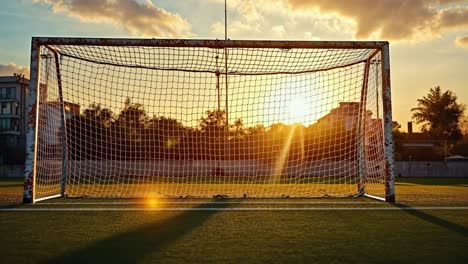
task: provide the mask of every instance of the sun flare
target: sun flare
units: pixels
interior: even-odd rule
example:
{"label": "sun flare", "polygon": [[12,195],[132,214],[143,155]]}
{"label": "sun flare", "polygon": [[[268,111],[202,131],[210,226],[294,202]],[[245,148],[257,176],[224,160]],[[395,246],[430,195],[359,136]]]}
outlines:
{"label": "sun flare", "polygon": [[161,204],[160,203],[158,200],[159,199],[154,198],[147,198],[145,201],[146,205],[150,207],[155,207]]}

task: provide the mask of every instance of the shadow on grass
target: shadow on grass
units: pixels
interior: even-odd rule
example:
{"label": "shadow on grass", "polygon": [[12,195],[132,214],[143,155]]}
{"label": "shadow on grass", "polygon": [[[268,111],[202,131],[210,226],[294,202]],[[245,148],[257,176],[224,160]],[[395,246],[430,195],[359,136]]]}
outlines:
{"label": "shadow on grass", "polygon": [[23,184],[20,182],[16,183],[2,184],[0,184],[0,188],[9,188],[16,187],[18,188],[23,187]]}
{"label": "shadow on grass", "polygon": [[395,206],[399,208],[406,209],[411,209],[409,210],[401,210],[406,213],[417,217],[428,222],[439,226],[444,228],[448,230],[459,234],[465,237],[468,237],[468,229],[465,227],[449,221],[443,219],[433,215],[426,213],[422,211],[413,209],[413,207],[404,204],[396,203]]}
{"label": "shadow on grass", "polygon": [[19,199],[18,201],[12,200],[4,201],[0,200],[0,209],[10,209],[19,208],[23,205],[21,201]]}
{"label": "shadow on grass", "polygon": [[24,181],[24,177],[22,176],[18,176],[20,177],[4,177],[0,178],[0,182],[22,182]]}
{"label": "shadow on grass", "polygon": [[[137,263],[143,261],[147,255],[160,252],[167,246],[176,241],[197,227],[201,225],[218,211],[183,211],[174,217],[168,218],[162,221],[153,222],[119,234],[100,240],[96,241],[84,248],[50,259],[46,260],[40,263],[94,263],[98,262],[113,263]],[[213,207],[213,203],[207,203],[194,207],[199,208]],[[225,207],[229,204],[217,204],[217,208]]]}

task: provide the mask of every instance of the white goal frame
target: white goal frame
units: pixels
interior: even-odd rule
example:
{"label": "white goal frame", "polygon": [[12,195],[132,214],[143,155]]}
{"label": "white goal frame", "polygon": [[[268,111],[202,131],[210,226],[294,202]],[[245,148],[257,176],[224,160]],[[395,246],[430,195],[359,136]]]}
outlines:
{"label": "white goal frame", "polygon": [[[376,49],[369,60],[379,52],[381,56],[381,77],[382,89],[379,93],[382,102],[384,143],[385,185],[385,197],[379,197],[367,194],[362,186],[362,195],[371,198],[391,203],[395,203],[394,173],[393,162],[392,116],[390,74],[389,43],[385,41],[267,41],[245,40],[223,40],[169,39],[129,39],[107,38],[73,38],[51,37],[33,37],[31,44],[30,71],[30,80],[28,104],[29,111],[26,144],[25,178],[23,203],[34,203],[45,200],[65,196],[66,168],[65,146],[63,148],[62,181],[60,193],[47,197],[36,198],[35,194],[37,151],[38,138],[36,132],[39,122],[38,100],[40,91],[39,71],[41,59],[40,48],[55,45],[79,45],[102,46],[130,46],[135,47],[139,46],[152,47],[200,47],[221,49],[234,48],[266,48],[289,49]],[[65,130],[65,116],[60,75],[60,68],[57,51],[51,50],[55,56],[61,115],[61,130]],[[65,133],[61,133],[63,138]]]}

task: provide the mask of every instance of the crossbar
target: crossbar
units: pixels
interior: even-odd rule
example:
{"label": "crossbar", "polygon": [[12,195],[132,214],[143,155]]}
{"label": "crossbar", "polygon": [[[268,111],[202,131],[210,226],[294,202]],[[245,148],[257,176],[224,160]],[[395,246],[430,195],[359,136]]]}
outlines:
{"label": "crossbar", "polygon": [[197,39],[144,39],[112,38],[75,38],[53,37],[33,37],[32,41],[39,45],[79,45],[102,46],[145,46],[168,47],[197,47],[220,48],[272,48],[289,49],[293,48],[304,49],[310,48],[325,49],[380,49],[386,45],[388,45],[388,41],[300,41],[250,40],[225,40],[209,39],[205,40]]}

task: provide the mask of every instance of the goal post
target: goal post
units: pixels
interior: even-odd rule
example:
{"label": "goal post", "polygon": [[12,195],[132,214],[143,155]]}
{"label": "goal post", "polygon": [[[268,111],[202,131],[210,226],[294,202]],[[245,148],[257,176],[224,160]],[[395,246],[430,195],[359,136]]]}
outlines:
{"label": "goal post", "polygon": [[352,197],[364,196],[395,203],[389,51],[388,41],[260,41],[238,40],[126,39],[32,37],[31,50],[29,108],[26,152],[24,202],[31,203],[58,197],[136,198],[193,198],[227,197],[232,198],[265,198]]}
{"label": "goal post", "polygon": [[384,121],[385,155],[385,200],[391,203],[395,203],[394,168],[394,151],[392,131],[392,115],[391,94],[390,71],[390,67],[389,44],[387,43],[381,48],[382,56],[382,62],[381,66],[382,76],[382,83],[383,87],[382,95],[383,107]]}

